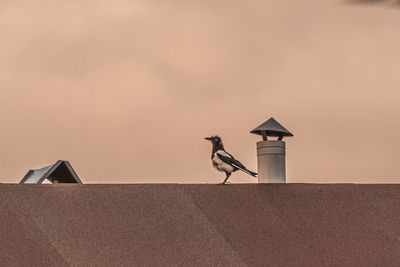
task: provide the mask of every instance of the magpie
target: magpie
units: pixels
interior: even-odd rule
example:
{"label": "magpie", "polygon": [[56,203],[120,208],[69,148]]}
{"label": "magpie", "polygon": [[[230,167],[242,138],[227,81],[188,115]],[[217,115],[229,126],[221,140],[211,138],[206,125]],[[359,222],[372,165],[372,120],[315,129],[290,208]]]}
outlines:
{"label": "magpie", "polygon": [[228,180],[232,173],[238,170],[240,170],[254,177],[257,177],[257,173],[253,172],[249,170],[241,163],[225,150],[221,138],[218,136],[205,137],[206,140],[211,141],[212,145],[212,155],[211,153],[212,166],[219,171],[225,172],[226,176],[225,180],[220,184],[225,184]]}

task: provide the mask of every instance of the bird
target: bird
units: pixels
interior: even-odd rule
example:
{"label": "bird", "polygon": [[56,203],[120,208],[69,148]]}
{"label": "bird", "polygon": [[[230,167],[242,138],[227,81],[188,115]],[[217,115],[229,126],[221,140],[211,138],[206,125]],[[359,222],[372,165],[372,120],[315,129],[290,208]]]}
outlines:
{"label": "bird", "polygon": [[240,170],[254,177],[257,177],[257,173],[249,170],[240,162],[237,160],[230,154],[225,150],[222,141],[221,137],[216,135],[214,136],[204,138],[212,143],[212,152],[211,156],[212,166],[219,171],[225,172],[226,176],[224,181],[220,184],[225,185],[232,173],[238,170]]}

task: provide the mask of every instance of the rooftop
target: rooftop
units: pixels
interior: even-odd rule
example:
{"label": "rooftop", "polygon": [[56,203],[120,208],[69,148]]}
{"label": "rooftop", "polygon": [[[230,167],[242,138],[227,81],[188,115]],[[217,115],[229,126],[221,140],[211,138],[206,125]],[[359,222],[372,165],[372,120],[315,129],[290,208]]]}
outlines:
{"label": "rooftop", "polygon": [[207,265],[248,266],[331,266],[400,265],[400,185],[322,184],[233,184],[225,186],[210,185],[155,184],[108,185],[70,184],[46,185],[21,184],[0,184],[0,210],[2,219],[0,223],[0,264],[5,265],[88,266],[156,265],[181,265],[202,266]]}

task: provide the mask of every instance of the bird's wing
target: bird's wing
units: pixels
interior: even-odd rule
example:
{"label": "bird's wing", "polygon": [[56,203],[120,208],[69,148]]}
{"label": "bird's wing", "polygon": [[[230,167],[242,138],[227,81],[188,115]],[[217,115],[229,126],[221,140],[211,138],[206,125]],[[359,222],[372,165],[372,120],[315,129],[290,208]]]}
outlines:
{"label": "bird's wing", "polygon": [[230,165],[233,165],[234,167],[245,168],[245,166],[237,160],[230,154],[227,152],[223,150],[220,150],[216,152],[221,160],[226,163]]}
{"label": "bird's wing", "polygon": [[242,170],[244,172],[253,176],[256,174],[248,170],[247,169],[242,163],[237,160],[231,155],[225,151],[224,150],[220,150],[216,152],[217,156],[225,163],[237,168],[238,169]]}

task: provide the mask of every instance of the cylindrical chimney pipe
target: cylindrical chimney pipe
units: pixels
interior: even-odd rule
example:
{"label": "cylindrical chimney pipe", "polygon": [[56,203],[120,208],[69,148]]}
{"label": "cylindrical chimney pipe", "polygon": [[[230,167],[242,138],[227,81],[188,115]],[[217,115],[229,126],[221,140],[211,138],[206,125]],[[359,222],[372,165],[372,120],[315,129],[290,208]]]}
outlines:
{"label": "cylindrical chimney pipe", "polygon": [[286,183],[286,166],[285,160],[286,156],[285,149],[285,142],[280,140],[273,140],[269,141],[263,141],[257,142],[258,171],[258,183]]}
{"label": "cylindrical chimney pipe", "polygon": [[[259,126],[255,129],[251,131],[251,133],[263,136],[263,141],[257,143],[258,169],[258,183],[286,183],[286,166],[285,160],[286,156],[285,149],[285,143],[282,139],[287,136],[294,136],[272,117],[271,118]],[[278,137],[278,140],[267,140],[271,136]]]}

